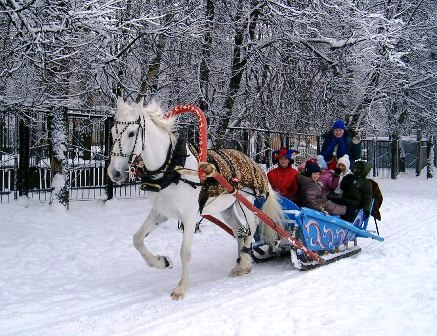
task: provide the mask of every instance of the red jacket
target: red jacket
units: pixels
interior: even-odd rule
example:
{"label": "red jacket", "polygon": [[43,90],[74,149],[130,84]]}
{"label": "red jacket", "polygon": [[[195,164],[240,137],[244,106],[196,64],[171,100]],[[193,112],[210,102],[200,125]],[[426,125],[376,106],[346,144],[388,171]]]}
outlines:
{"label": "red jacket", "polygon": [[298,183],[297,179],[298,171],[290,166],[286,168],[277,167],[273,169],[267,173],[267,176],[272,188],[282,196],[287,198],[296,203],[298,200]]}

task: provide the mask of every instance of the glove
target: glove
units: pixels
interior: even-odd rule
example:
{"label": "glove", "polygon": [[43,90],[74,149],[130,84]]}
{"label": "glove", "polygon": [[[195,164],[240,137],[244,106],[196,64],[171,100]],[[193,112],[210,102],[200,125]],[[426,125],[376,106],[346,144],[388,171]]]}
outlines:
{"label": "glove", "polygon": [[357,129],[353,129],[350,131],[351,137],[355,137],[355,136],[359,135],[359,133]]}
{"label": "glove", "polygon": [[337,177],[341,174],[342,170],[340,168],[336,168],[333,175],[335,177]]}
{"label": "glove", "polygon": [[354,129],[352,131],[351,129],[350,135],[351,133],[352,142],[355,144],[359,144],[361,142],[361,138],[360,133],[358,130]]}
{"label": "glove", "polygon": [[369,218],[370,215],[370,211],[364,211],[364,219],[365,221],[368,217]]}

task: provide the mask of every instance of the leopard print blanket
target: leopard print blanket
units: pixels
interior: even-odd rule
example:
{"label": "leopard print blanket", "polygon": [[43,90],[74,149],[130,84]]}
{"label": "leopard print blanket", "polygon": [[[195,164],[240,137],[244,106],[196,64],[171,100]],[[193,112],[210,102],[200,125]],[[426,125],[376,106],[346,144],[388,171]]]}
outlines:
{"label": "leopard print blanket", "polygon": [[[255,194],[260,194],[267,195],[269,190],[268,185],[268,180],[265,172],[257,163],[241,152],[233,149],[221,149],[217,150],[209,149],[207,153],[208,161],[214,165],[219,173],[237,189],[240,190],[246,188],[252,189]],[[200,198],[210,197],[214,197],[227,192],[225,188],[220,185],[214,178],[208,178],[202,188]],[[198,159],[198,153],[195,147],[191,145],[189,147],[194,156]]]}

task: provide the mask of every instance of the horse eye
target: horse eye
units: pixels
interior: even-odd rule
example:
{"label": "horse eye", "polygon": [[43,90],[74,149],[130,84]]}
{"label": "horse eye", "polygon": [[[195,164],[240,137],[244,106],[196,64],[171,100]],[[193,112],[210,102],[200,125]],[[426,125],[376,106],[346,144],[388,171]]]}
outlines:
{"label": "horse eye", "polygon": [[131,131],[133,132],[129,132],[128,136],[131,137],[133,137],[135,134],[135,132]]}

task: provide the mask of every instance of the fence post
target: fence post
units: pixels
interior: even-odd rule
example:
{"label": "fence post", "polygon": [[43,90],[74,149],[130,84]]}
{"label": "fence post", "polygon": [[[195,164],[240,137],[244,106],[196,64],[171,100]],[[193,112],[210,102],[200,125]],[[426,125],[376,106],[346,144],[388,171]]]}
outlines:
{"label": "fence post", "polygon": [[433,178],[434,174],[434,139],[433,135],[430,135],[427,142],[427,179],[429,178]]}
{"label": "fence post", "polygon": [[421,141],[422,135],[420,129],[417,133],[417,138],[416,136],[417,144],[417,151],[416,170],[416,176],[419,176],[420,174],[422,164],[421,153]]}
{"label": "fence post", "polygon": [[114,189],[113,191],[114,186],[112,181],[108,175],[108,169],[110,162],[110,155],[112,147],[112,138],[111,129],[113,124],[114,118],[113,116],[108,116],[104,123],[105,127],[105,136],[104,153],[105,159],[104,174],[105,188],[108,201],[113,198],[114,194]]}
{"label": "fence post", "polygon": [[398,163],[399,165],[399,136],[397,132],[396,132],[392,135],[391,146],[392,159],[391,166],[391,178],[393,179],[397,179],[399,172]]}
{"label": "fence post", "polygon": [[[378,175],[377,158],[377,140],[375,136],[372,140],[372,144],[373,166],[373,177],[377,177]],[[368,156],[368,152],[367,150],[367,154]]]}
{"label": "fence post", "polygon": [[19,118],[18,127],[18,141],[19,159],[17,177],[17,187],[19,196],[27,196],[29,191],[29,178],[30,156],[30,128],[22,118]]}

